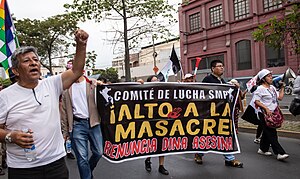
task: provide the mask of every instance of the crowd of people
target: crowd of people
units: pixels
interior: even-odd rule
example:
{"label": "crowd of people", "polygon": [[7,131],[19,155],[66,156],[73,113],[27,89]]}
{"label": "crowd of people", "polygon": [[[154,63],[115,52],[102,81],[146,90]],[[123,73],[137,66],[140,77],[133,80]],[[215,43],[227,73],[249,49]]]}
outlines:
{"label": "crowd of people", "polygon": [[[64,141],[61,129],[61,124],[59,108],[59,98],[63,91],[69,88],[82,74],[85,63],[86,53],[86,46],[89,35],[84,31],[80,29],[75,32],[76,49],[73,68],[62,73],[40,81],[41,71],[41,64],[35,47],[21,47],[14,51],[11,58],[12,64],[12,70],[16,77],[17,82],[9,87],[1,91],[0,100],[0,142],[6,143],[6,147],[8,171],[8,178],[12,179],[31,178],[56,178],[58,179],[69,178],[69,172],[64,159],[66,153],[64,147]],[[24,149],[29,150],[36,150],[34,160],[28,161]],[[22,132],[26,130],[29,132]]]}
{"label": "crowd of people", "polygon": [[[93,178],[93,171],[103,154],[103,145],[102,132],[100,126],[100,119],[95,99],[95,89],[97,85],[101,85],[106,82],[91,80],[83,75],[86,55],[86,46],[89,34],[82,30],[75,31],[76,51],[74,60],[68,62],[66,71],[61,74],[40,80],[41,75],[40,71],[41,65],[36,49],[32,47],[20,47],[12,54],[12,77],[11,81],[16,82],[9,87],[3,90],[3,86],[0,82],[0,140],[4,147],[1,146],[7,155],[8,175],[9,179],[24,179],[39,178],[60,179],[69,178],[69,172],[65,160],[66,153],[65,148],[65,141],[70,139],[76,158],[81,179],[88,179]],[[262,155],[269,156],[274,155],[269,150],[270,146],[279,161],[290,157],[279,143],[276,128],[272,128],[267,125],[264,119],[267,115],[271,115],[278,107],[278,100],[282,100],[284,96],[283,84],[279,91],[272,85],[272,72],[263,68],[258,74],[258,87],[250,93],[254,94],[251,103],[255,108],[255,112],[260,122],[259,129],[255,142],[260,144],[257,153]],[[222,77],[224,70],[224,63],[219,60],[213,60],[211,64],[211,73],[204,78],[202,82],[207,83],[223,84],[227,83]],[[234,112],[234,120],[236,133],[238,133],[238,126],[239,112],[243,110],[242,100],[247,91],[240,91]],[[226,154],[223,159],[226,166],[242,168],[243,164],[231,154]],[[26,157],[24,149],[32,149],[32,145],[36,146],[36,159],[29,162]],[[300,65],[294,86],[296,98],[300,99]],[[158,171],[167,176],[169,172],[164,166],[165,157],[160,155]],[[187,73],[182,81],[188,83],[195,82],[195,76]],[[196,153],[194,159],[196,163],[202,164],[204,154]],[[145,170],[151,173],[151,158],[145,158]],[[4,174],[3,168],[6,163],[6,159],[1,159],[0,174]],[[146,82],[159,82],[158,77],[150,76]],[[228,82],[238,88],[241,88],[237,80],[232,79]],[[28,128],[30,132],[23,132]],[[90,150],[92,154],[88,155]]]}

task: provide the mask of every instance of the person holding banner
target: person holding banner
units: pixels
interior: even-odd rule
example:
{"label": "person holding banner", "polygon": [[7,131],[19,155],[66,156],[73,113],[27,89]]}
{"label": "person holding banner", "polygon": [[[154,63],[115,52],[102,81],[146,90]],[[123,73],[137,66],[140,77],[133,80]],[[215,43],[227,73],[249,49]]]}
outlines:
{"label": "person holding banner", "polygon": [[[100,119],[95,100],[95,89],[97,84],[96,80],[90,80],[82,74],[81,77],[68,89],[63,92],[62,99],[62,120],[62,128],[63,134],[65,139],[70,138],[73,150],[77,159],[77,163],[81,179],[89,179],[93,178],[93,171],[96,166],[98,162],[101,158],[103,153],[103,140],[102,133],[100,125]],[[72,69],[73,61],[69,61],[67,65],[67,69]],[[89,159],[89,152],[88,143],[90,144],[90,148],[93,153]]]}
{"label": "person holding banner", "polygon": [[[210,64],[212,73],[204,78],[202,82],[205,83],[210,83],[227,84],[221,76],[223,75],[224,71],[224,66],[222,61],[220,60],[213,60]],[[235,159],[235,156],[231,154],[224,154],[225,160],[225,165],[228,166],[240,168],[243,168],[243,163]],[[194,159],[196,163],[200,164],[204,163],[203,162],[202,158],[204,154],[200,153],[196,153]]]}
{"label": "person holding banner", "polygon": [[186,74],[185,75],[183,81],[184,82],[195,82],[195,77],[194,79],[195,76],[189,73],[188,73]]}
{"label": "person holding banner", "polygon": [[278,108],[278,100],[282,100],[284,96],[284,85],[280,85],[282,86],[278,94],[276,91],[276,88],[272,84],[272,72],[266,69],[263,69],[258,73],[259,85],[254,93],[253,98],[254,103],[258,106],[258,115],[260,119],[263,129],[262,137],[260,143],[260,147],[257,153],[263,155],[267,156],[271,156],[273,154],[269,150],[271,144],[274,154],[277,155],[277,160],[283,160],[289,157],[289,156],[282,147],[279,143],[276,128],[269,127],[266,123],[264,117],[265,119],[264,113],[268,115],[273,115],[272,112]]}
{"label": "person holding banner", "polygon": [[252,124],[257,125],[256,134],[254,141],[254,143],[259,144],[261,139],[262,131],[263,131],[260,120],[258,118],[256,111],[256,107],[253,100],[252,101],[254,91],[257,89],[258,85],[258,79],[257,81],[258,75],[256,75],[246,83],[247,89],[252,95],[249,105],[248,105],[243,114],[241,117],[244,120]]}
{"label": "person holding banner", "polygon": [[[236,105],[235,103],[234,116],[234,121],[236,133],[238,133],[238,126],[239,114],[240,110],[242,112],[244,112],[243,104],[242,101],[245,97],[247,92],[247,90],[246,90],[242,92],[241,89],[240,90],[238,95],[238,99]],[[227,83],[234,85],[238,88],[240,88],[240,84],[239,83],[236,79],[232,79]]]}
{"label": "person holding banner", "polygon": [[[0,133],[0,142],[6,142],[7,150],[8,178],[13,179],[28,179],[37,178],[60,179],[69,179],[69,173],[64,159],[66,155],[64,147],[64,142],[61,130],[59,110],[59,97],[64,89],[68,89],[82,74],[83,69],[85,62],[87,41],[89,35],[84,31],[79,29],[75,33],[76,49],[74,66],[72,70],[67,70],[61,74],[40,80],[41,72],[41,64],[35,47],[20,47],[13,52],[11,59],[13,72],[18,79],[16,83],[5,89],[0,92],[0,122],[1,126]],[[29,150],[36,150],[36,156],[29,157],[25,152]],[[26,130],[30,132],[22,132]]]}
{"label": "person holding banner", "polygon": [[[162,174],[167,175],[169,175],[168,169],[167,171],[164,167],[164,158],[166,157],[162,156],[159,156],[159,167],[158,171]],[[145,167],[146,171],[151,172],[152,168],[151,167],[151,157],[147,157],[149,158],[146,158],[145,163]],[[147,78],[147,82],[159,82],[159,80],[156,75],[152,75]],[[140,79],[137,81],[143,84],[143,80]]]}

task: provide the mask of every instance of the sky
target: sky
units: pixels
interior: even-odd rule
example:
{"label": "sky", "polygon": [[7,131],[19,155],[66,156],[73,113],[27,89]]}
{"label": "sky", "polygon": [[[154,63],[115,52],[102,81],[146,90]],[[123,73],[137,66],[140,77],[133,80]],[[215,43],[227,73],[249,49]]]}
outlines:
{"label": "sky", "polygon": [[[11,13],[18,19],[28,18],[31,19],[39,19],[41,20],[55,15],[64,13],[65,9],[62,4],[68,3],[72,3],[74,0],[7,0]],[[96,23],[93,21],[89,21],[91,22],[79,23],[79,27],[86,31],[89,35],[87,50],[90,51],[94,50],[97,54],[96,64],[96,68],[105,68],[111,66],[111,62],[113,58],[113,48],[105,39],[109,38],[107,34],[105,34],[104,29],[108,25],[107,22]],[[177,3],[181,0],[168,0],[172,3]]]}
{"label": "sky", "polygon": [[[28,18],[31,19],[44,19],[55,15],[64,13],[65,9],[62,4],[68,3],[72,3],[72,0],[7,0],[11,13],[18,19]],[[95,50],[97,54],[96,64],[96,68],[105,68],[111,66],[111,61],[113,57],[112,47],[104,40],[105,36],[101,30],[102,23],[98,24],[91,22],[87,22],[85,23],[79,23],[79,27],[83,29],[89,33],[89,37],[87,49],[89,51]],[[28,8],[30,3],[32,8]]]}

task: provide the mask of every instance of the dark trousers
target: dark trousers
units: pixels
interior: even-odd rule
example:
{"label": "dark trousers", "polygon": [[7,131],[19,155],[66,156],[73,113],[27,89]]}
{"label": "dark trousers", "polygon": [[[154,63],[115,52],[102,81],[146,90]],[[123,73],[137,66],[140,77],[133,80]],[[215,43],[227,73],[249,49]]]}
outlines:
{"label": "dark trousers", "polygon": [[256,131],[256,139],[260,138],[262,134],[263,130],[263,128],[262,124],[259,124]]}
{"label": "dark trousers", "polygon": [[264,152],[265,152],[269,151],[270,144],[275,155],[280,154],[282,154],[281,155],[286,153],[280,144],[279,145],[277,131],[275,128],[270,128],[267,126],[266,125],[264,121],[264,117],[262,113],[259,113],[259,116],[261,120],[263,129],[262,137],[260,143],[260,149]]}
{"label": "dark trousers", "polygon": [[67,179],[69,178],[69,174],[64,157],[60,159],[49,164],[42,166],[30,168],[8,168],[8,179]]}

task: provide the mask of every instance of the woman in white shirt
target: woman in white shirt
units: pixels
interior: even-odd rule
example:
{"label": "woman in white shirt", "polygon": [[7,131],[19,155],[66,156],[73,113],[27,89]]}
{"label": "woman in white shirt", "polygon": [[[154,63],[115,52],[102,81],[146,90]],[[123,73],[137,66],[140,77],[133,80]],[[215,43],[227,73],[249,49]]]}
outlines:
{"label": "woman in white shirt", "polygon": [[271,146],[274,154],[277,155],[277,159],[279,160],[283,160],[289,157],[289,156],[278,142],[278,137],[276,129],[266,126],[264,119],[263,110],[266,114],[271,115],[278,105],[278,100],[282,100],[284,95],[284,89],[283,84],[279,92],[280,93],[276,92],[276,88],[272,85],[272,72],[266,69],[262,69],[258,74],[259,81],[259,85],[253,96],[255,105],[259,106],[258,110],[258,114],[263,126],[263,132],[260,144],[260,147],[258,151],[258,154],[266,155],[267,156],[271,156],[272,154],[269,150],[270,144]]}

